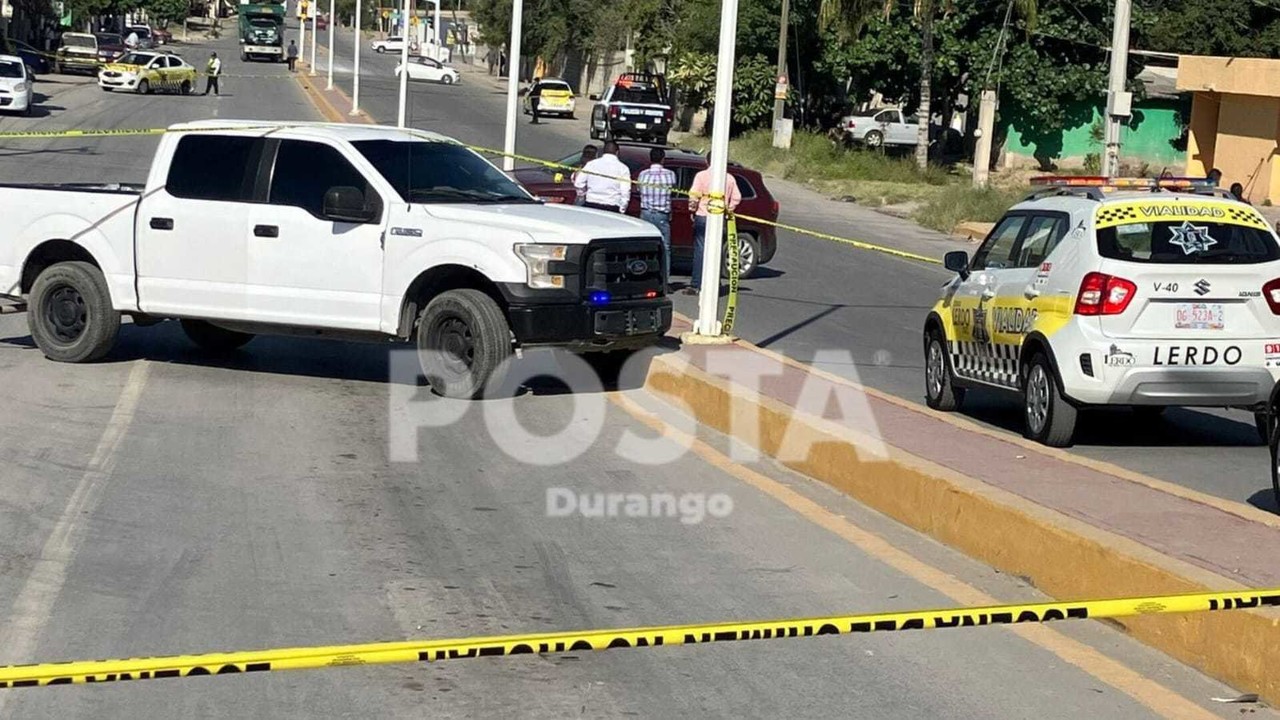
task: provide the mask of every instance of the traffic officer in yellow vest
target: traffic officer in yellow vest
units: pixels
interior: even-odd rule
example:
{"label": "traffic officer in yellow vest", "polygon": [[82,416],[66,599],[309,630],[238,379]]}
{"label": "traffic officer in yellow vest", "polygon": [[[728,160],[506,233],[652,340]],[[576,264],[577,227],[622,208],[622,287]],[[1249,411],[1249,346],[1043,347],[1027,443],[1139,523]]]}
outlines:
{"label": "traffic officer in yellow vest", "polygon": [[211,89],[216,97],[219,93],[218,79],[221,71],[221,61],[218,57],[216,52],[212,52],[206,67],[207,81],[206,89],[203,94],[208,95]]}

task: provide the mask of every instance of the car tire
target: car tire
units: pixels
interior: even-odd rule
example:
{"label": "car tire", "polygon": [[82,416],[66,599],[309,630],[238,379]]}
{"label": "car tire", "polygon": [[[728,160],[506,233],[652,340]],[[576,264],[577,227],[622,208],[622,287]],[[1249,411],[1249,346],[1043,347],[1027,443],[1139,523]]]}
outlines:
{"label": "car tire", "polygon": [[151,94],[151,88],[148,80],[144,79],[139,82],[137,89],[137,93],[140,94],[147,95]]}
{"label": "car tire", "polygon": [[226,329],[202,320],[183,319],[181,323],[182,330],[192,342],[203,350],[214,353],[228,353],[242,347],[255,338],[253,334],[240,332]]}
{"label": "car tire", "polygon": [[591,140],[600,140],[600,133],[594,126],[589,129],[589,136]]}
{"label": "car tire", "polygon": [[112,307],[109,291],[105,277],[99,268],[88,262],[73,261],[54,264],[40,273],[32,287],[28,312],[28,323],[33,340],[46,357],[57,362],[84,363],[102,359],[114,346],[119,332],[121,317]]}
{"label": "car tire", "polygon": [[878,150],[883,148],[884,144],[884,136],[882,132],[877,130],[872,130],[867,132],[863,139],[863,144],[869,149]]}
{"label": "car tire", "polygon": [[444,75],[441,82],[445,85],[451,85],[454,83],[454,79],[448,75]]}
{"label": "car tire", "polygon": [[386,50],[385,46],[379,46],[375,48],[375,51],[380,54],[385,54]]}
{"label": "car tire", "polygon": [[[752,234],[747,232],[738,232],[737,239],[740,251],[740,257],[739,278],[752,278],[758,269],[760,254],[760,247],[758,239]],[[729,248],[726,244],[722,266],[722,277],[729,278]]]}
{"label": "car tire", "polygon": [[191,81],[187,80],[183,80],[180,87],[180,93],[183,95],[190,95],[192,90],[192,85]]}
{"label": "car tire", "polygon": [[29,100],[26,106],[22,112],[22,115],[28,117],[32,116],[33,112],[33,101]]}
{"label": "car tire", "polygon": [[419,316],[416,339],[421,368],[434,393],[444,397],[460,399],[479,398],[488,383],[495,380],[512,350],[510,325],[498,304],[484,292],[473,289],[457,289],[442,293],[430,301]]}
{"label": "car tire", "polygon": [[661,146],[666,147],[668,144],[668,134],[665,134],[654,137],[654,143]]}
{"label": "car tire", "polygon": [[942,332],[936,328],[931,328],[924,334],[926,405],[932,409],[947,412],[955,411],[962,405],[966,392],[965,388],[955,386],[949,350]]}
{"label": "car tire", "polygon": [[1071,446],[1078,417],[1078,409],[1062,395],[1058,378],[1047,356],[1042,353],[1036,353],[1029,364],[1023,380],[1024,422],[1024,436],[1051,447],[1066,447]]}
{"label": "car tire", "polygon": [[1276,504],[1276,512],[1280,514],[1280,426],[1273,431],[1269,440],[1269,446],[1271,461],[1271,477],[1273,488],[1273,498]]}
{"label": "car tire", "polygon": [[105,92],[112,92],[113,88],[107,87],[106,88],[105,86],[100,88]]}
{"label": "car tire", "polygon": [[1276,416],[1269,411],[1254,412],[1255,427],[1263,444],[1269,443],[1277,427],[1277,423]]}

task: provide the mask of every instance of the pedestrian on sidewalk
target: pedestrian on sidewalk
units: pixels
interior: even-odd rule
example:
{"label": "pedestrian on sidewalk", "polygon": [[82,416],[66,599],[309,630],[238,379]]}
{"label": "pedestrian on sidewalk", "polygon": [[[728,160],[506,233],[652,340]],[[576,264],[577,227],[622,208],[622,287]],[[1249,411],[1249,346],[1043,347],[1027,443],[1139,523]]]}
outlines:
{"label": "pedestrian on sidewalk", "polygon": [[299,53],[298,49],[294,40],[291,39],[286,54],[288,69],[291,73],[295,71],[295,66]]}
{"label": "pedestrian on sidewalk", "polygon": [[630,170],[617,156],[619,148],[615,141],[606,141],[603,146],[601,156],[587,163],[582,169],[575,180],[575,186],[584,197],[583,206],[608,212],[625,213],[630,200]]}
{"label": "pedestrian on sidewalk", "polygon": [[530,124],[539,124],[539,112],[540,96],[542,89],[540,82],[540,78],[535,77],[532,86],[529,91],[529,101],[532,119]]}
{"label": "pedestrian on sidewalk", "polygon": [[641,202],[640,217],[656,226],[662,235],[664,248],[663,277],[669,279],[671,264],[671,193],[677,181],[675,173],[664,166],[665,152],[662,148],[652,148],[650,152],[651,166],[640,173],[638,179]]}
{"label": "pedestrian on sidewalk", "polygon": [[[711,169],[707,168],[696,174],[690,189],[690,210],[693,214],[694,232],[694,253],[690,284],[683,292],[688,295],[697,295],[700,290],[707,220],[710,207]],[[729,212],[735,211],[742,198],[734,176],[730,174],[726,176],[724,207]]]}
{"label": "pedestrian on sidewalk", "polygon": [[488,68],[488,74],[492,76],[495,74],[497,63],[497,53],[493,48],[489,48],[486,54],[486,60]]}
{"label": "pedestrian on sidewalk", "polygon": [[219,78],[221,70],[221,61],[218,57],[216,52],[212,52],[206,67],[207,82],[205,90],[203,94],[207,96],[211,90],[215,96],[219,95]]}

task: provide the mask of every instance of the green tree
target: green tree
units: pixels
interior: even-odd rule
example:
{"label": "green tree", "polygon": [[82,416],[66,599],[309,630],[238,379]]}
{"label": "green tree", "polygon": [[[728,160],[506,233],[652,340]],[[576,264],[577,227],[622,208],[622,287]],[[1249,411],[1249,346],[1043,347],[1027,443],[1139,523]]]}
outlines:
{"label": "green tree", "polygon": [[1153,18],[1146,31],[1145,48],[1151,50],[1184,54],[1274,58],[1280,57],[1280,5],[1262,0],[1215,0],[1211,3],[1200,0],[1140,0],[1139,5]]}
{"label": "green tree", "polygon": [[146,0],[145,8],[149,16],[155,20],[164,23],[184,20],[187,16],[189,5],[188,0]]}

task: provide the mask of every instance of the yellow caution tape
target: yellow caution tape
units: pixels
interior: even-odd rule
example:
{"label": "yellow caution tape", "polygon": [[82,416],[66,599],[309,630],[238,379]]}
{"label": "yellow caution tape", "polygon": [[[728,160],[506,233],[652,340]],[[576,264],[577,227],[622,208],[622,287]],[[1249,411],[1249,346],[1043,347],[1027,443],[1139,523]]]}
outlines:
{"label": "yellow caution tape", "polygon": [[721,327],[721,335],[731,335],[736,317],[740,274],[741,248],[737,238],[736,220],[734,213],[730,212],[726,218],[729,247],[728,255],[729,289],[724,317]]}
{"label": "yellow caution tape", "polygon": [[1071,619],[1097,619],[1171,613],[1183,613],[1280,606],[1280,589],[1173,595],[1073,602],[1056,602],[760,621],[658,626],[636,628],[343,645],[21,665],[0,667],[0,688],[10,688],[155,679],[378,664],[421,662],[520,655],[807,637],[844,634],[1047,622]]}

